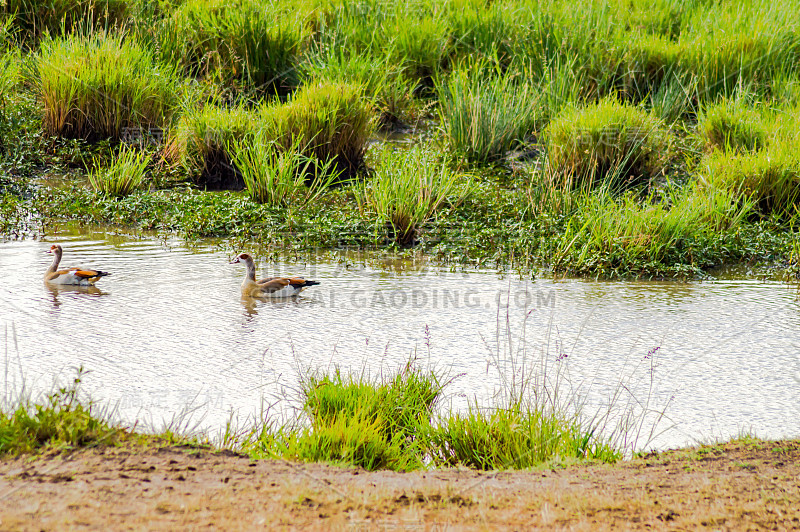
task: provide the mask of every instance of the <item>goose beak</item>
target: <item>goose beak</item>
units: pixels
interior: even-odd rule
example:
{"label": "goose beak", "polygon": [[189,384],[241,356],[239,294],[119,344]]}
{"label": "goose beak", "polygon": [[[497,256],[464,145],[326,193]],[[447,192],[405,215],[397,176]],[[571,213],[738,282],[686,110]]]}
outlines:
{"label": "goose beak", "polygon": [[229,262],[229,264],[233,264],[241,262],[240,261],[238,257],[235,258]]}

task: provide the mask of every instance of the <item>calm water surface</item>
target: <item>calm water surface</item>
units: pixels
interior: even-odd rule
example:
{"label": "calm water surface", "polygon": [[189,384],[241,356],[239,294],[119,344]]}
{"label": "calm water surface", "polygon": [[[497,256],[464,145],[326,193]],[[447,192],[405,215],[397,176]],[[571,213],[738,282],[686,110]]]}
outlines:
{"label": "calm water surface", "polygon": [[[67,229],[44,240],[0,243],[0,270],[5,278],[0,293],[0,332],[3,338],[2,385],[6,396],[24,385],[31,390],[51,390],[55,378],[66,381],[80,365],[91,371],[84,379],[85,389],[96,401],[117,406],[119,416],[128,421],[137,419],[156,428],[176,416],[216,433],[232,413],[243,420],[282,398],[275,409],[294,400],[299,371],[334,366],[373,373],[395,370],[412,355],[455,378],[448,389],[451,408],[462,408],[468,399],[487,401],[519,363],[547,364],[550,376],[560,370],[594,413],[623,382],[635,398],[659,409],[668,404],[664,431],[651,446],[666,447],[734,435],[748,429],[763,437],[800,437],[800,304],[797,289],[781,283],[746,280],[696,283],[559,281],[522,279],[486,271],[454,272],[422,264],[341,254],[318,262],[259,263],[259,275],[298,274],[322,282],[293,301],[242,301],[238,293],[244,267],[227,264],[230,257],[210,244],[188,247],[180,242]],[[44,253],[55,241],[65,247],[63,266],[81,265],[111,271],[94,290],[49,289],[40,280],[52,257]]]}

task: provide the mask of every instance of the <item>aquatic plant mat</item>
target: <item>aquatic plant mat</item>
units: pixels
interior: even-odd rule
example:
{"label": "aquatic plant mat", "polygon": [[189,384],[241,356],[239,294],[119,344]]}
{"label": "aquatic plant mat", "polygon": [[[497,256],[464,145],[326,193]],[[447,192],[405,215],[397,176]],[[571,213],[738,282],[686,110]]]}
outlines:
{"label": "aquatic plant mat", "polygon": [[790,529],[800,527],[800,441],[768,441],[741,439],[729,443],[655,454],[611,465],[581,465],[563,469],[546,467],[527,471],[490,473],[453,469],[401,473],[269,460],[254,461],[227,451],[215,452],[195,447],[143,447],[135,445],[84,450],[68,454],[10,458],[0,461],[0,526],[5,530],[97,528],[118,529],[121,522],[131,528],[165,529],[210,527],[229,530],[260,528],[345,529],[480,529],[545,527],[584,530],[623,529]]}

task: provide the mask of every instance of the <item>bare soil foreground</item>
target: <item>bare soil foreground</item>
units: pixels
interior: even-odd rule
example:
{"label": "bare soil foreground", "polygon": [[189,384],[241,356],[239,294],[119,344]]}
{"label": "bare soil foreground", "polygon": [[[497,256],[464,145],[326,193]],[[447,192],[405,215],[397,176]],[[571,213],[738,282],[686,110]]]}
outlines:
{"label": "bare soil foreground", "polygon": [[80,451],[69,454],[0,460],[0,530],[129,529],[209,529],[238,530],[258,528],[368,530],[424,530],[565,528],[578,530],[629,529],[800,530],[800,441],[741,440],[723,444],[656,454],[613,465],[587,465],[519,472],[478,472],[466,470],[440,470],[408,473],[374,472],[316,464],[302,464],[265,460],[256,462],[230,452],[214,452],[188,447],[121,447]]}

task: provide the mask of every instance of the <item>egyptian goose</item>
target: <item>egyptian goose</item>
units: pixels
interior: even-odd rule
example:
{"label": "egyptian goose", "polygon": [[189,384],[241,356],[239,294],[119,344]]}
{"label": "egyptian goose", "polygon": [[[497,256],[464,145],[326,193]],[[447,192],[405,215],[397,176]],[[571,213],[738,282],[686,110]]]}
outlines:
{"label": "egyptian goose", "polygon": [[253,297],[283,298],[294,296],[298,294],[307,287],[320,284],[319,282],[307,280],[299,277],[276,277],[268,278],[257,281],[255,277],[256,267],[253,259],[248,253],[241,253],[230,262],[231,264],[240,263],[244,263],[247,267],[245,278],[241,286],[243,295]]}
{"label": "egyptian goose", "polygon": [[46,272],[44,278],[47,283],[58,285],[66,285],[93,286],[98,279],[111,274],[97,270],[78,268],[76,267],[58,270],[58,267],[62,257],[63,251],[61,245],[55,244],[46,252],[53,254],[54,258],[53,262]]}

